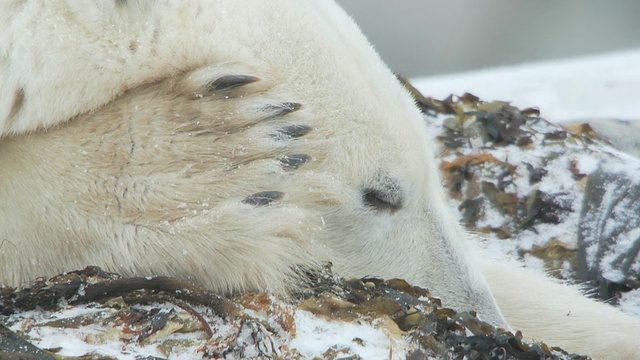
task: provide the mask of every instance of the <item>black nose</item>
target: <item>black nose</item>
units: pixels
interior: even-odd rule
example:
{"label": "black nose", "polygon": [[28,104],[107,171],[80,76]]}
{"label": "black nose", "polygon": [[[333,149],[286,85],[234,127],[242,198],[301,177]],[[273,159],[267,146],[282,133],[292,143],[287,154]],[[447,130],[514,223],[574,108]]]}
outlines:
{"label": "black nose", "polygon": [[400,184],[397,180],[387,175],[377,175],[363,190],[363,201],[364,205],[371,207],[379,211],[384,211],[395,212],[401,208],[404,200]]}

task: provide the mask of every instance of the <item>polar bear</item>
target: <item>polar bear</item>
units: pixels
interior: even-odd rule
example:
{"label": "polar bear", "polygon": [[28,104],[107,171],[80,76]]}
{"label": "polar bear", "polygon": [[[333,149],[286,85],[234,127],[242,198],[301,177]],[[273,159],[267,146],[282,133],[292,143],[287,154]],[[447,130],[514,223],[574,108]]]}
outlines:
{"label": "polar bear", "polygon": [[35,278],[93,265],[126,275],[165,275],[182,277],[221,292],[252,290],[285,291],[296,285],[299,268],[312,268],[331,260],[337,273],[353,276],[401,277],[429,289],[448,306],[460,310],[477,310],[481,318],[497,325],[523,330],[526,336],[600,358],[640,358],[636,351],[640,324],[614,309],[583,298],[577,292],[510,264],[474,255],[464,233],[448,207],[420,112],[348,16],[329,0],[114,1],[92,0],[7,0],[0,3],[0,200],[0,282],[17,287]]}

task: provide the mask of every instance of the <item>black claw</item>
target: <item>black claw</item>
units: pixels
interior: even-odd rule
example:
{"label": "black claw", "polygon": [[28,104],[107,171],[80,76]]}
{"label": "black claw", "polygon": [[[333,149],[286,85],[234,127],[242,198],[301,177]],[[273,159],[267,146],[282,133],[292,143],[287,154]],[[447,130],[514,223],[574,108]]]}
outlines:
{"label": "black claw", "polygon": [[255,206],[264,206],[281,199],[284,197],[285,193],[278,191],[262,191],[264,192],[259,192],[251,195],[243,200],[242,199],[242,203]]}
{"label": "black claw", "polygon": [[207,87],[211,90],[209,91],[227,90],[235,88],[249,84],[261,80],[257,77],[248,75],[225,75],[209,83]]}
{"label": "black claw", "polygon": [[274,118],[284,116],[295,111],[299,110],[302,106],[302,104],[293,102],[283,102],[285,103],[276,104],[267,106],[265,110],[266,110],[267,114],[267,118]]}
{"label": "black claw", "polygon": [[301,137],[305,135],[310,132],[313,128],[307,125],[302,125],[294,124],[296,125],[291,125],[283,127],[277,130],[279,137],[292,138],[296,138]]}
{"label": "black claw", "polygon": [[281,158],[279,160],[281,164],[285,170],[295,170],[297,169],[313,158],[309,155],[303,154],[291,154],[293,155],[288,155]]}

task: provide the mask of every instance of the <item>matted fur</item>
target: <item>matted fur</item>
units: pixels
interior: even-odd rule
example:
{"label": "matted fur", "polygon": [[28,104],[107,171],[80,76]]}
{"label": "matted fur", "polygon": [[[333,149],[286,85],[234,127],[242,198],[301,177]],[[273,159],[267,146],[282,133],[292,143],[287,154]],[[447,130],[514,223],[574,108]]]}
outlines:
{"label": "matted fur", "polygon": [[[37,277],[94,265],[127,275],[169,275],[190,279],[218,291],[260,290],[285,291],[296,284],[296,269],[332,261],[338,273],[353,276],[401,277],[430,289],[449,307],[478,310],[483,318],[495,324],[506,324],[480,271],[487,277],[508,319],[529,336],[602,357],[633,357],[640,328],[636,321],[509,264],[502,268],[488,260],[478,266],[462,231],[447,206],[419,111],[349,18],[330,1],[269,0],[177,1],[21,1],[0,2],[0,162],[0,279],[3,284],[20,286]],[[565,309],[575,316],[559,316]]]}

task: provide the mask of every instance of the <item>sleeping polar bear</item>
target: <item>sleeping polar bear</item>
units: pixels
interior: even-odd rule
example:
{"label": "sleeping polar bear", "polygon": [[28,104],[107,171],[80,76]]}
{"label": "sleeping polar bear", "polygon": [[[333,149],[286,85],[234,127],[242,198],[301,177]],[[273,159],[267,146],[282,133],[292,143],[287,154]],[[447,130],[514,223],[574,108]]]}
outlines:
{"label": "sleeping polar bear", "polygon": [[174,1],[7,0],[0,3],[0,200],[0,279],[4,285],[20,286],[35,278],[93,265],[126,275],[166,275],[187,278],[218,291],[262,290],[285,291],[296,284],[297,269],[333,261],[336,272],[352,276],[400,277],[430,289],[447,306],[462,310],[474,309],[489,323],[521,329],[527,336],[600,358],[640,358],[636,352],[640,324],[614,309],[582,298],[577,292],[512,265],[498,263],[483,256],[474,260],[464,233],[449,210],[419,110],[350,19],[331,1],[270,0]]}

